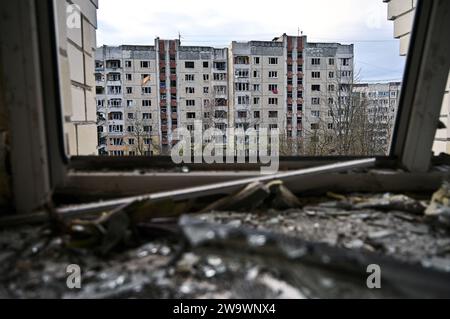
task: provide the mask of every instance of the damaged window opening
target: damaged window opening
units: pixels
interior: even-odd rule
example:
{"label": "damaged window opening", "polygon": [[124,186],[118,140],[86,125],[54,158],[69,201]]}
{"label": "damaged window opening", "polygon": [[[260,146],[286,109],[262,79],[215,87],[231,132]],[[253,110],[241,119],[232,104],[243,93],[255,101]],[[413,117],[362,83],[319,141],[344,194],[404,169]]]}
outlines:
{"label": "damaged window opening", "polygon": [[[286,11],[285,0],[280,1],[284,21],[265,21],[259,35],[237,14],[227,18],[239,24],[239,33],[225,35],[218,28],[171,31],[161,25],[161,34],[173,34],[167,39],[159,37],[143,43],[130,28],[156,34],[138,22],[152,20],[154,8],[146,6],[135,12],[137,19],[123,23],[116,19],[118,32],[102,28],[110,19],[105,1],[90,1],[80,8],[80,26],[74,20],[66,24],[71,1],[18,0],[0,7],[0,26],[5,32],[0,47],[0,92],[0,242],[2,246],[0,276],[0,298],[268,298],[450,298],[449,160],[447,153],[448,131],[446,123],[448,94],[450,11],[448,0],[420,1],[399,6],[397,1],[375,1],[373,5],[385,13],[378,19],[355,17],[353,33],[339,34],[349,17],[339,5],[320,6],[337,17],[322,26],[307,1]],[[81,273],[81,288],[73,289],[55,273],[65,273],[74,254]],[[382,286],[371,276],[370,269],[380,269]],[[283,26],[292,34],[266,34]],[[116,4],[125,17],[133,6]],[[188,13],[193,21],[199,21],[195,4]],[[278,7],[256,9],[275,16]],[[301,20],[308,36],[293,21]],[[414,23],[405,27],[404,16]],[[202,13],[215,7],[205,4]],[[178,10],[182,2],[169,5]]]}

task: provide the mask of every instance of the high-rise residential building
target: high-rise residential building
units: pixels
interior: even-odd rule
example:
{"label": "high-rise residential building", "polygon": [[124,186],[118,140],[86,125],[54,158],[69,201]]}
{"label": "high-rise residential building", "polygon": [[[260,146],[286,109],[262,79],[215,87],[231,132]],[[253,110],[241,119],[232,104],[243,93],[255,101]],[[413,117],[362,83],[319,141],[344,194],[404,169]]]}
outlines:
{"label": "high-rise residential building", "polygon": [[205,129],[211,127],[226,129],[228,125],[228,56],[227,49],[217,49],[210,47],[182,47],[178,40],[164,40],[156,39],[155,46],[129,46],[111,47],[105,46],[97,50],[96,59],[96,79],[99,143],[99,154],[117,156],[130,155],[144,156],[167,154],[175,141],[174,130],[181,126],[193,131],[196,119],[202,121]]}
{"label": "high-rise residential building", "polygon": [[[388,15],[388,20],[394,21],[394,37],[400,41],[400,55],[406,56],[408,52],[414,20],[417,3],[417,0],[382,0],[387,3]],[[441,110],[440,121],[445,124],[446,128],[438,129],[435,138],[433,150],[436,154],[443,153],[450,153],[450,75],[449,75],[444,96],[443,104]]]}
{"label": "high-rise residential building", "polygon": [[388,82],[386,83],[359,83],[354,85],[353,89],[353,93],[358,97],[367,119],[365,126],[365,130],[368,137],[367,141],[371,143],[370,148],[372,151],[373,155],[387,155],[390,149],[400,97],[401,89],[401,82]]}
{"label": "high-rise residential building", "polygon": [[98,0],[68,0],[66,1],[54,1],[56,7],[57,17],[58,55],[60,70],[60,82],[62,97],[66,151],[68,155],[78,156],[97,155],[97,127],[95,82],[93,73],[96,48],[96,40],[97,18]]}
{"label": "high-rise residential building", "polygon": [[[340,86],[335,84],[337,90],[353,80],[353,47],[334,43],[307,43],[306,36],[289,36],[285,34],[270,41],[232,42],[230,48],[221,48],[190,46],[182,46],[179,40],[166,40],[156,39],[154,46],[127,46],[98,48],[96,57],[97,103],[99,122],[99,154],[117,155],[139,155],[168,154],[171,145],[176,142],[173,133],[176,128],[181,127],[193,130],[196,122],[201,121],[203,129],[216,128],[226,132],[226,128],[256,128],[279,129],[282,139],[290,145],[284,155],[301,154],[300,144],[305,136],[305,127],[313,127],[317,120],[314,115],[326,122],[328,93],[338,78]],[[319,113],[311,113],[312,108]]]}
{"label": "high-rise residential building", "polygon": [[157,74],[157,52],[154,46],[132,46],[106,47],[97,49],[95,75],[97,99],[97,104],[99,151],[100,155],[122,156],[127,155],[149,155],[160,152],[159,133],[160,125],[158,89],[159,81]]}
{"label": "high-rise residential building", "polygon": [[305,74],[304,81],[305,93],[303,130],[304,138],[307,142],[314,138],[316,142],[323,143],[328,141],[322,141],[319,139],[328,139],[332,138],[336,130],[339,130],[339,126],[343,126],[348,119],[344,118],[346,110],[351,108],[350,100],[351,94],[351,88],[355,81],[354,76],[354,49],[353,45],[342,45],[338,43],[308,43],[307,41],[304,54],[305,58]]}

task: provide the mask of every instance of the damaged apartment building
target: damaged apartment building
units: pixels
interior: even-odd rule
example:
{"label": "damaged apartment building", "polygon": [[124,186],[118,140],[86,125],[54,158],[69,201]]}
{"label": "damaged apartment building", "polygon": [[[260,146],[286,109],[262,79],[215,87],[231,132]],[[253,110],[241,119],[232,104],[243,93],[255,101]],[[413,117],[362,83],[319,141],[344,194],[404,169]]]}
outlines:
{"label": "damaged apartment building", "polygon": [[201,121],[204,129],[213,127],[225,132],[227,128],[257,128],[278,129],[281,135],[281,154],[286,155],[301,155],[304,140],[327,138],[317,136],[316,130],[324,130],[330,137],[336,125],[333,121],[332,111],[339,103],[335,101],[349,97],[353,82],[354,54],[353,45],[343,45],[336,43],[309,43],[306,36],[289,36],[285,34],[270,41],[233,42],[229,48],[182,46],[179,40],[155,40],[155,46],[125,46],[114,47],[104,46],[97,49],[95,76],[96,80],[99,145],[99,154],[116,156],[131,155],[149,155],[166,154],[176,141],[173,137],[174,128],[181,127],[193,130],[196,121]]}
{"label": "damaged apartment building", "polygon": [[182,47],[179,41],[155,39],[155,46],[138,46],[102,47],[97,50],[96,57],[97,108],[99,120],[99,153],[116,156],[131,155],[144,156],[167,154],[175,141],[172,133],[179,127],[184,127],[192,131],[196,120],[203,120],[206,129],[211,126],[226,130],[228,123],[228,96],[227,49],[217,49],[209,47]]}

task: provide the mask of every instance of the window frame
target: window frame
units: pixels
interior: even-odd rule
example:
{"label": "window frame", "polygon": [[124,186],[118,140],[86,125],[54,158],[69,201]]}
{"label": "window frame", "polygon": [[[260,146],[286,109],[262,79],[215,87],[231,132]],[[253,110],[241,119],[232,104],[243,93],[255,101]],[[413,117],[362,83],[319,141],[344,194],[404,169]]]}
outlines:
{"label": "window frame", "polygon": [[[19,90],[25,86],[24,74],[30,79],[46,79],[37,83],[32,91],[23,90],[26,100],[35,102],[27,106],[30,111],[27,115],[11,106],[22,101],[16,100],[9,101],[12,139],[11,161],[16,208],[18,212],[32,212],[48,202],[49,194],[55,191],[67,191],[75,187],[80,192],[109,183],[99,183],[96,174],[107,166],[111,172],[108,179],[122,178],[121,174],[113,173],[115,169],[134,170],[138,167],[151,168],[165,167],[169,170],[176,166],[167,158],[145,158],[67,157],[64,144],[62,102],[60,91],[62,84],[59,71],[55,8],[55,0],[20,0],[6,2],[0,10],[17,19],[0,20],[1,27],[10,31],[4,36],[3,57],[16,67],[19,65],[26,70],[9,75],[10,68],[6,66],[4,71],[8,76],[8,90]],[[405,168],[412,172],[425,172],[428,168],[432,157],[431,150],[439,118],[448,71],[448,39],[450,31],[448,14],[450,2],[443,0],[418,2],[405,74],[390,156],[376,158],[379,165]],[[188,165],[200,171],[217,170],[216,174],[209,173],[200,181],[204,184],[258,174],[258,165]],[[187,174],[161,173],[157,179],[154,173],[142,177],[145,181],[138,184],[142,192],[160,187],[156,183],[165,175],[165,187],[181,188],[180,179],[186,178],[192,182],[192,177]],[[280,159],[281,170],[319,165],[324,163],[365,157],[325,157],[319,158],[292,157]],[[32,123],[28,120],[37,110],[41,115],[38,121]],[[20,145],[34,144],[40,147],[24,150]],[[30,184],[30,176],[34,176],[32,171],[40,173]],[[22,132],[32,129],[32,138]],[[436,69],[436,60],[441,61],[441,67]],[[13,44],[20,49],[13,52]],[[441,45],[430,49],[434,43]],[[429,97],[426,102],[421,96]],[[35,73],[35,77],[28,76]]]}

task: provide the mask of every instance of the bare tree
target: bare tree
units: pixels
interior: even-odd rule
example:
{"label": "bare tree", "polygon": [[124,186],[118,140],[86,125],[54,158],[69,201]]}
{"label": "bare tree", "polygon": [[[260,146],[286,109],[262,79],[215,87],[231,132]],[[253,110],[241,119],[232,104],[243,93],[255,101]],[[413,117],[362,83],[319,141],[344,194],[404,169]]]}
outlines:
{"label": "bare tree", "polygon": [[131,145],[129,142],[129,150],[134,152],[138,156],[147,156],[150,154],[158,154],[161,152],[161,148],[159,142],[157,138],[158,134],[153,132],[152,128],[153,129],[148,120],[143,118],[143,113],[137,110],[134,114],[133,119],[128,119],[128,123],[130,127],[128,134],[132,140]]}
{"label": "bare tree", "polygon": [[326,88],[321,88],[321,92],[325,92],[320,95],[321,111],[326,110],[327,114],[321,114],[317,123],[314,123],[311,129],[305,127],[305,141],[304,154],[311,156],[321,156],[326,155],[347,156],[382,155],[386,154],[387,150],[386,142],[388,138],[387,133],[388,128],[383,120],[386,115],[381,112],[379,108],[375,108],[371,107],[367,98],[364,94],[355,94],[355,88],[358,84],[358,75],[349,74],[337,68],[333,78],[329,80]]}

